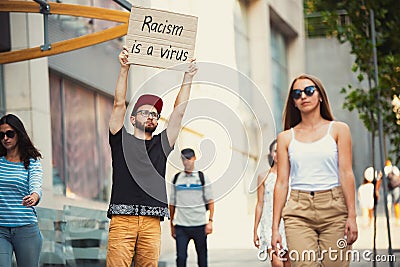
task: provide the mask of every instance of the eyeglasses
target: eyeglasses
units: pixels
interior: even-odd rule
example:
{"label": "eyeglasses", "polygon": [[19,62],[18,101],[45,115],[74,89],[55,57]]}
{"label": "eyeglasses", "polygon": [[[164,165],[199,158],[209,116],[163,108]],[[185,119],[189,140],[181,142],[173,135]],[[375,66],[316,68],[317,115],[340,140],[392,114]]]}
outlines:
{"label": "eyeglasses", "polygon": [[303,90],[297,89],[295,89],[291,91],[291,95],[293,99],[297,99],[296,100],[301,98],[303,92],[308,96],[312,96],[314,93],[316,89],[316,86],[313,85],[305,87]]}
{"label": "eyeglasses", "polygon": [[147,118],[151,116],[154,119],[159,120],[160,118],[160,114],[159,114],[155,112],[151,112],[148,110],[140,110],[135,112],[137,113],[135,114],[140,114],[142,116]]}
{"label": "eyeglasses", "polygon": [[9,138],[14,138],[16,133],[16,132],[12,130],[8,130],[5,132],[0,132],[0,140],[3,140],[5,137],[6,136]]}

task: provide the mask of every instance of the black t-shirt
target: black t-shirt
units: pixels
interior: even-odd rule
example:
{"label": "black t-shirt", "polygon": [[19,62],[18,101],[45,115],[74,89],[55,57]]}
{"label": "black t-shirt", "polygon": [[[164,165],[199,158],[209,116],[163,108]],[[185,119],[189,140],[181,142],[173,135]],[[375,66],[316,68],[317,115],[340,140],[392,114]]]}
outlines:
{"label": "black t-shirt", "polygon": [[109,132],[109,141],[111,148],[113,172],[112,178],[113,182],[110,203],[107,214],[110,219],[112,215],[135,215],[150,216],[169,217],[165,180],[165,174],[167,158],[170,153],[173,149],[169,144],[166,129],[159,134],[153,136],[151,140],[145,140],[139,139],[128,133],[124,127],[114,135]]}

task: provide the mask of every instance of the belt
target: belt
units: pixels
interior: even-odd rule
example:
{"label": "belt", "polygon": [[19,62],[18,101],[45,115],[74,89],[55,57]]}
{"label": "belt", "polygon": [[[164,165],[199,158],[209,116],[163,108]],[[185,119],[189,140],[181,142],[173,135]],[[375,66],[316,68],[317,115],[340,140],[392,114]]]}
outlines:
{"label": "belt", "polygon": [[294,189],[290,191],[293,191],[291,192],[297,193],[310,194],[308,195],[315,196],[313,195],[323,193],[330,192],[332,191],[332,189],[324,190],[314,191],[310,191],[296,190]]}

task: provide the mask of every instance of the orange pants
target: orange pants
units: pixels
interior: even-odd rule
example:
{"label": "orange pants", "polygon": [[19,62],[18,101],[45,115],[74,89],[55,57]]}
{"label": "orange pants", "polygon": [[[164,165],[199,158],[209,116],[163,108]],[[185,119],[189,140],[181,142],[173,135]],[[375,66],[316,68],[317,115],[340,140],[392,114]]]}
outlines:
{"label": "orange pants", "polygon": [[110,224],[108,241],[107,262],[107,267],[130,267],[133,259],[134,261],[134,266],[147,267],[157,267],[160,252],[161,234],[160,217],[144,216],[113,215]]}
{"label": "orange pants", "polygon": [[343,267],[348,266],[351,259],[351,253],[346,253],[348,248],[344,235],[345,226],[348,213],[341,187],[336,187],[332,189],[319,192],[310,192],[295,190],[291,191],[289,200],[283,210],[282,216],[284,220],[285,226],[286,237],[288,245],[288,255],[293,267],[327,266],[331,267],[338,266]]}

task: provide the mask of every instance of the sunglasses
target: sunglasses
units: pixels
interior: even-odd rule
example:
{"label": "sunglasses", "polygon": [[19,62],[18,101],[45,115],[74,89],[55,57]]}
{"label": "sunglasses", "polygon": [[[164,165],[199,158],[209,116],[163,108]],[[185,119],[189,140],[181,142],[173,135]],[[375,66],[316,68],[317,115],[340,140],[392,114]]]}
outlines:
{"label": "sunglasses", "polygon": [[9,130],[5,132],[0,132],[0,140],[3,140],[5,137],[6,136],[9,138],[14,138],[16,133],[16,132],[12,130]]}
{"label": "sunglasses", "polygon": [[317,88],[313,85],[305,87],[303,90],[297,89],[295,89],[291,91],[291,95],[293,99],[297,99],[296,100],[301,98],[303,92],[308,96],[312,96],[314,93],[316,89]]}

